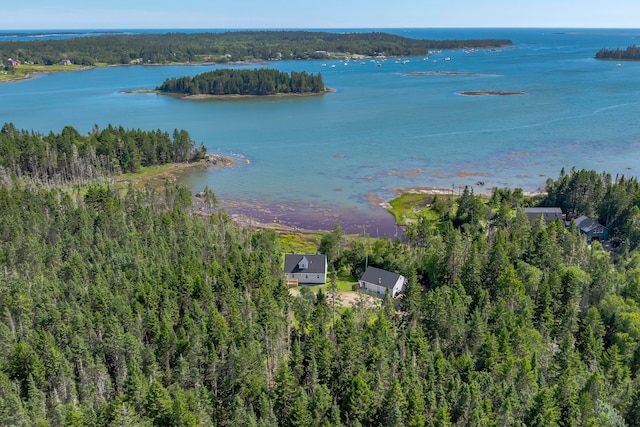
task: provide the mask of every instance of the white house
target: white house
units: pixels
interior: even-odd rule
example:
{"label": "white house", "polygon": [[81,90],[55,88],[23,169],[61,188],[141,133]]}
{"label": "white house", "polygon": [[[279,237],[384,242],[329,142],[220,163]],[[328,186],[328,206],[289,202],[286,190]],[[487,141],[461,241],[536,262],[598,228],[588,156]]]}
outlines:
{"label": "white house", "polygon": [[284,268],[285,279],[289,285],[306,284],[325,284],[327,277],[327,260],[326,255],[320,254],[311,255],[309,254],[286,254]]}
{"label": "white house", "polygon": [[404,290],[406,279],[405,277],[399,274],[380,269],[375,267],[368,267],[359,281],[360,288],[376,294],[382,298],[389,291],[394,299],[398,294]]}

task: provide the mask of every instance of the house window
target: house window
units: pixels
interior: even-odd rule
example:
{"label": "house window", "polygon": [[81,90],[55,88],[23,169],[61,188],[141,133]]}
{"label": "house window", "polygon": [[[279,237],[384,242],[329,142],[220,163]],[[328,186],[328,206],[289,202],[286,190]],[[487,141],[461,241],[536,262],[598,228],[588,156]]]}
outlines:
{"label": "house window", "polygon": [[305,278],[308,278],[308,275],[305,275]]}

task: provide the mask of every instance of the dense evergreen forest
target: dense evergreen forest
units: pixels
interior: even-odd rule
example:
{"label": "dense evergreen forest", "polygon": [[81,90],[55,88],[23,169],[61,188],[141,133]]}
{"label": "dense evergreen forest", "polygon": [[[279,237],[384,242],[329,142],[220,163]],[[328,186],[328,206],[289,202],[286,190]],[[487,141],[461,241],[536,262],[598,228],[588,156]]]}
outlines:
{"label": "dense evergreen forest", "polygon": [[[613,258],[596,242],[589,247],[576,229],[559,222],[530,224],[522,208],[523,192],[497,188],[487,202],[467,188],[458,199],[442,197],[432,202],[439,219],[422,217],[406,228],[403,241],[345,236],[339,226],[323,235],[318,248],[327,255],[332,269],[357,277],[367,264],[403,273],[409,280],[404,293],[396,302],[387,297],[379,306],[360,303],[351,308],[334,307],[335,291],[313,293],[305,287],[297,297],[290,296],[283,279],[281,240],[273,230],[252,232],[234,225],[226,213],[216,207],[213,191],[205,190],[206,217],[193,215],[192,196],[187,189],[167,183],[163,189],[116,189],[108,186],[46,187],[16,174],[0,183],[0,424],[15,426],[499,426],[640,426],[640,253],[627,247]],[[637,203],[635,179],[614,179],[590,171],[572,171],[548,182],[548,203],[567,203],[565,209],[600,209],[600,202],[588,203],[606,188]],[[5,126],[3,139],[16,139],[16,159],[27,135]]]}
{"label": "dense evergreen forest", "polygon": [[595,59],[604,59],[627,60],[640,60],[640,48],[635,45],[631,45],[624,49],[608,49],[604,48],[599,50],[596,54]]}
{"label": "dense evergreen forest", "polygon": [[263,95],[286,94],[323,93],[325,89],[321,74],[315,75],[304,72],[298,72],[292,71],[290,74],[273,69],[263,69],[258,68],[251,70],[223,69],[199,74],[192,77],[169,78],[155,89],[162,92],[195,95],[201,94],[216,95]]}
{"label": "dense evergreen forest", "polygon": [[609,228],[610,233],[614,236],[623,239],[629,250],[634,249],[640,244],[640,185],[636,177],[627,177],[620,175],[613,177],[607,173],[599,173],[592,171],[571,169],[567,174],[563,169],[557,180],[547,179],[546,194],[539,203],[544,206],[556,206],[561,208],[564,213],[589,216]]}
{"label": "dense evergreen forest", "polygon": [[511,44],[511,40],[424,40],[407,38],[380,32],[366,33],[337,33],[302,31],[238,31],[219,33],[179,33],[124,35],[104,35],[92,37],[79,37],[60,40],[10,41],[0,42],[0,58],[11,58],[25,62],[47,65],[56,64],[62,60],[68,60],[77,65],[148,63],[199,62],[219,62],[255,60],[323,58],[328,52],[370,55],[406,56],[425,55],[429,49],[457,49],[465,47],[484,48],[497,47]]}
{"label": "dense evergreen forest", "polygon": [[9,183],[13,177],[24,178],[43,184],[62,184],[72,182],[92,182],[98,179],[117,175],[128,172],[137,172],[141,167],[171,163],[185,162],[202,159],[207,152],[202,144],[197,148],[186,130],[174,130],[172,135],[160,130],[148,131],[109,126],[101,130],[96,126],[89,135],[82,136],[72,127],[67,126],[58,134],[51,133],[44,135],[34,132],[16,129],[13,124],[7,123],[0,130],[0,182]]}

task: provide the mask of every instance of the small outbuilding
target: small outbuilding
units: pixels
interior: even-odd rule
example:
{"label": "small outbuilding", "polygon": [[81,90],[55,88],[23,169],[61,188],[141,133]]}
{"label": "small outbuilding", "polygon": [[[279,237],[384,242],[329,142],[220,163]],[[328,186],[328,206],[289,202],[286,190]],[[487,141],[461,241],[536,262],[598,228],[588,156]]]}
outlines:
{"label": "small outbuilding", "polygon": [[585,215],[579,217],[574,220],[582,235],[586,237],[588,244],[595,240],[602,241],[608,240],[608,228],[589,218]]}
{"label": "small outbuilding", "polygon": [[284,270],[285,278],[289,286],[296,286],[299,284],[325,284],[327,277],[327,259],[325,254],[285,254]]}
{"label": "small outbuilding", "polygon": [[368,267],[360,279],[359,284],[361,289],[374,293],[382,298],[388,291],[394,299],[398,294],[404,290],[406,279],[405,277],[397,273],[391,272],[374,267]]}
{"label": "small outbuilding", "polygon": [[530,223],[533,223],[537,220],[542,216],[543,220],[546,224],[549,224],[557,219],[563,220],[563,214],[561,208],[557,207],[532,207],[528,208],[525,208],[525,213],[527,216]]}

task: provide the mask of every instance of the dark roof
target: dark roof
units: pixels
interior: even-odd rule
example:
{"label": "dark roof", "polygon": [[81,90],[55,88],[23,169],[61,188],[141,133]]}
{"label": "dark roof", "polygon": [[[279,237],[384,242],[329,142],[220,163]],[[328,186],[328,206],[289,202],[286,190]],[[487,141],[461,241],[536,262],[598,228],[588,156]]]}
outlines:
{"label": "dark roof", "polygon": [[380,285],[386,288],[392,289],[401,275],[396,273],[391,272],[374,267],[369,266],[362,276],[360,280],[370,283]]}
{"label": "dark roof", "polygon": [[539,219],[542,214],[543,220],[547,223],[552,222],[559,218],[562,218],[562,212],[561,208],[557,207],[533,207],[529,208],[525,208],[525,213],[531,223]]}
{"label": "dark roof", "polygon": [[[327,257],[323,254],[316,254],[312,255],[308,254],[286,254],[285,257],[284,273],[299,273],[322,274],[326,274]],[[308,262],[308,268],[304,269],[299,269],[299,263],[304,257]]]}
{"label": "dark roof", "polygon": [[591,219],[586,216],[580,216],[574,220],[576,224],[582,232],[588,233],[596,229],[600,225],[598,222]]}
{"label": "dark roof", "polygon": [[529,208],[525,208],[525,212],[528,213],[547,214],[545,213],[552,214],[557,214],[562,215],[562,211],[561,208],[557,207],[527,207]]}

